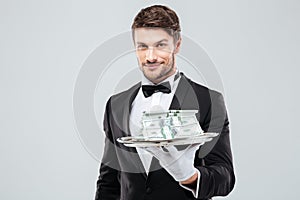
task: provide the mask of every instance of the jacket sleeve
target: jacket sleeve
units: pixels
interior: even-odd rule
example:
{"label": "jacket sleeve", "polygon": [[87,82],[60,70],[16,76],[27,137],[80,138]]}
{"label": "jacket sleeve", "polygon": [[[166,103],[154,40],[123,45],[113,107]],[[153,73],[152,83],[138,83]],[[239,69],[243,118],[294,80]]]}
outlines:
{"label": "jacket sleeve", "polygon": [[222,95],[217,92],[214,91],[210,92],[211,104],[210,108],[208,112],[207,119],[203,125],[205,131],[210,132],[216,132],[220,133],[219,137],[216,143],[210,152],[202,159],[195,159],[195,164],[201,174],[200,179],[200,188],[198,194],[198,199],[206,199],[210,198],[214,196],[225,196],[231,192],[234,186],[235,182],[235,177],[233,167],[232,155],[231,150],[230,144],[229,129],[229,123],[224,101]]}
{"label": "jacket sleeve", "polygon": [[106,103],[106,108],[104,116],[104,120],[103,124],[105,135],[105,144],[104,151],[100,166],[100,174],[97,181],[96,185],[97,185],[96,191],[95,200],[113,200],[120,199],[120,190],[119,173],[120,175],[119,169],[119,165],[115,149],[115,147],[110,124],[111,123],[110,118],[111,109],[110,108],[110,100]]}

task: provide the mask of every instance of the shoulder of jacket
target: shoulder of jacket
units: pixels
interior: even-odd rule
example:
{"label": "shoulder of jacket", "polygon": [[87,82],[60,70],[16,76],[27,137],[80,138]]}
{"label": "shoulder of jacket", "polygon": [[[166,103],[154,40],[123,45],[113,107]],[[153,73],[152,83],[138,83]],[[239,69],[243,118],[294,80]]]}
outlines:
{"label": "shoulder of jacket", "polygon": [[141,85],[141,82],[139,82],[137,83],[128,89],[124,91],[118,93],[111,96],[110,99],[115,100],[124,98],[124,97],[129,95],[127,94],[130,94],[137,90]]}

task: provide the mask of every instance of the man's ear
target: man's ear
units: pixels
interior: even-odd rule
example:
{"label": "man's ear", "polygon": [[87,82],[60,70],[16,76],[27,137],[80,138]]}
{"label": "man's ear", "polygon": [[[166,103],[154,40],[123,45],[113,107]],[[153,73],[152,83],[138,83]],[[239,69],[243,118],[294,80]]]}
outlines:
{"label": "man's ear", "polygon": [[181,46],[181,42],[182,38],[180,37],[177,41],[175,45],[175,48],[174,52],[176,55],[179,51]]}

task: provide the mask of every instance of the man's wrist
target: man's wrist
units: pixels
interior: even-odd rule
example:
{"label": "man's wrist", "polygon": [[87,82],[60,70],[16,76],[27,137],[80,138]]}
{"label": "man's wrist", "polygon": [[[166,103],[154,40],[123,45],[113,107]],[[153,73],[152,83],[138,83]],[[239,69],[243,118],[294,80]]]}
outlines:
{"label": "man's wrist", "polygon": [[184,181],[179,182],[183,185],[193,185],[197,183],[198,178],[198,174],[196,171],[193,176],[186,180]]}

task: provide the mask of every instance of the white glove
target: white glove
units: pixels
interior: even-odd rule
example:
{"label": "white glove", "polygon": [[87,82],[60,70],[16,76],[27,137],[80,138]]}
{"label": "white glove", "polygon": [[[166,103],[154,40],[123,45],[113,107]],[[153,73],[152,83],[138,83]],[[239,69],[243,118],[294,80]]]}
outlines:
{"label": "white glove", "polygon": [[175,180],[180,182],[188,179],[192,177],[197,171],[198,170],[194,167],[194,163],[195,153],[198,149],[201,146],[199,144],[195,145],[191,145],[186,148],[186,149],[178,151],[175,146],[157,147],[149,147],[143,148],[150,153],[156,158],[159,160],[160,164]]}

